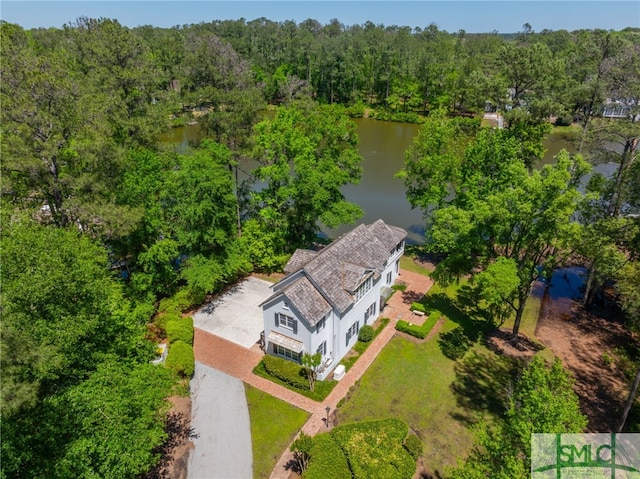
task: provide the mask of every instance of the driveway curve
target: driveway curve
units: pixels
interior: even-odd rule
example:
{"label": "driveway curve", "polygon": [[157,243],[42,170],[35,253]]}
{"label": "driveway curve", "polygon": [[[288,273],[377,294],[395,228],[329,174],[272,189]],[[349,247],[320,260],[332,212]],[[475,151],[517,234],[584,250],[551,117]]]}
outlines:
{"label": "driveway curve", "polygon": [[253,477],[251,436],[249,415],[244,388],[242,381],[196,361],[194,377],[191,381],[192,416],[191,420],[193,448],[189,455],[187,479],[249,479]]}

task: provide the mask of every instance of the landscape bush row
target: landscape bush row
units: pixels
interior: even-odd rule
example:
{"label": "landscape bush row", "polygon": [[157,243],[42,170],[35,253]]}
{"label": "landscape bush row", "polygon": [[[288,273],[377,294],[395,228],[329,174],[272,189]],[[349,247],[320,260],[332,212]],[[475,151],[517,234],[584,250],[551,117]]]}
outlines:
{"label": "landscape bush row", "polygon": [[264,355],[263,362],[265,369],[269,374],[278,378],[293,387],[298,389],[309,390],[309,383],[305,376],[301,366],[291,361],[277,357],[268,355]]}
{"label": "landscape bush row", "polygon": [[396,325],[396,330],[400,331],[420,339],[425,339],[426,337],[442,315],[440,311],[435,310],[431,312],[425,322],[420,326],[411,324],[403,320],[399,320]]}
{"label": "landscape bush row", "polygon": [[186,311],[195,304],[202,301],[201,297],[195,297],[186,289],[182,289],[175,294],[160,301],[156,317],[155,324],[160,330],[161,335],[163,330],[169,344],[169,348],[165,365],[175,371],[183,377],[187,379],[194,375],[195,361],[193,347],[193,340],[194,330],[192,317],[182,317],[182,313]]}

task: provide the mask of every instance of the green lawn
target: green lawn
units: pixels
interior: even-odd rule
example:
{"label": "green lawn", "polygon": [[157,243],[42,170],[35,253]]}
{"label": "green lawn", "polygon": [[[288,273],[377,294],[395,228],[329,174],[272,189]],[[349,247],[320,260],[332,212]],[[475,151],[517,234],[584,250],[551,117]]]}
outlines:
{"label": "green lawn", "polygon": [[340,424],[360,421],[395,417],[407,422],[425,444],[424,461],[429,469],[442,471],[442,465],[455,465],[455,459],[465,454],[473,444],[473,437],[465,421],[458,420],[455,416],[466,416],[467,412],[457,405],[456,395],[450,387],[456,378],[454,362],[443,356],[436,340],[419,344],[397,337],[391,340],[362,378],[358,387],[338,411],[338,420]]}
{"label": "green lawn", "polygon": [[255,479],[268,478],[281,455],[309,417],[308,413],[257,389],[245,383],[245,388],[250,416],[253,454],[253,474]]}
{"label": "green lawn", "polygon": [[404,270],[428,276],[431,270],[424,267],[418,264],[414,261],[413,257],[406,254],[400,258],[400,268],[404,269]]}
{"label": "green lawn", "polygon": [[[424,443],[423,464],[431,474],[442,473],[445,466],[454,466],[458,458],[466,456],[474,441],[470,426],[482,418],[491,421],[495,414],[502,412],[504,401],[503,392],[513,371],[510,361],[494,354],[478,341],[457,363],[445,357],[436,338],[424,343],[418,343],[395,336],[388,344],[365,374],[337,412],[339,424],[359,421],[395,417],[407,422]],[[469,337],[478,338],[483,322],[471,319],[453,300],[460,285],[454,285],[445,289],[434,286],[424,302],[431,307],[436,307],[448,318],[441,330],[441,334],[460,326]]]}
{"label": "green lawn", "polygon": [[582,129],[579,124],[573,124],[568,126],[553,126],[552,129],[551,134],[557,134],[561,133],[564,134],[577,135],[581,133]]}

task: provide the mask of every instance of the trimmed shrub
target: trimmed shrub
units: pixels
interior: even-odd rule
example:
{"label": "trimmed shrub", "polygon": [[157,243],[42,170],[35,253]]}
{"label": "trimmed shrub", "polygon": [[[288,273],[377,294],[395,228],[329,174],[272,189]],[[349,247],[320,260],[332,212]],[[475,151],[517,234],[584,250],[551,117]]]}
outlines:
{"label": "trimmed shrub", "polygon": [[396,330],[400,331],[420,339],[425,339],[438,320],[441,316],[440,312],[436,310],[432,312],[422,326],[412,325],[405,321],[401,320],[396,323]]}
{"label": "trimmed shrub", "polygon": [[160,312],[155,316],[154,323],[158,328],[164,332],[165,335],[166,331],[167,323],[171,321],[179,321],[181,318],[180,313],[175,311],[170,312]]}
{"label": "trimmed shrub", "polygon": [[412,479],[417,465],[402,444],[408,432],[408,426],[403,422],[397,419],[386,419],[375,421],[366,421],[342,426],[334,429],[330,433],[344,453],[350,466],[354,479]]}
{"label": "trimmed shrub", "polygon": [[369,342],[373,339],[375,332],[372,326],[368,325],[363,325],[360,329],[358,336],[358,340],[362,342]]}
{"label": "trimmed shrub", "polygon": [[193,317],[185,317],[187,318],[172,319],[166,322],[166,332],[169,343],[173,343],[176,341],[182,341],[190,345],[193,345],[193,337],[194,333],[193,322]]}
{"label": "trimmed shrub", "polygon": [[410,311],[418,311],[422,312],[426,314],[427,312],[427,308],[421,303],[417,302],[413,302],[410,309],[412,310]]}
{"label": "trimmed shrub", "polygon": [[343,479],[352,477],[346,457],[332,436],[328,433],[322,433],[313,437],[313,446],[311,450],[311,459],[308,468],[302,475],[303,479]]}
{"label": "trimmed shrub", "polygon": [[404,291],[407,289],[407,285],[406,284],[398,283],[400,284],[395,284],[391,286],[391,289],[395,291]]}
{"label": "trimmed shrub", "polygon": [[165,312],[170,313],[172,312],[181,313],[187,310],[191,307],[193,303],[191,298],[190,293],[187,289],[182,289],[172,296],[161,300],[158,307],[158,312],[160,313]]}
{"label": "trimmed shrub", "polygon": [[424,445],[417,435],[413,434],[409,434],[406,438],[403,445],[404,447],[414,460],[417,460],[422,454],[424,450]]}
{"label": "trimmed shrub", "polygon": [[175,371],[182,376],[186,378],[190,378],[194,375],[195,363],[193,349],[189,344],[178,340],[169,346],[168,354],[165,365]]}
{"label": "trimmed shrub", "polygon": [[292,386],[299,389],[309,389],[309,384],[302,370],[303,368],[299,365],[285,359],[269,355],[265,355],[263,358],[263,363],[267,372]]}

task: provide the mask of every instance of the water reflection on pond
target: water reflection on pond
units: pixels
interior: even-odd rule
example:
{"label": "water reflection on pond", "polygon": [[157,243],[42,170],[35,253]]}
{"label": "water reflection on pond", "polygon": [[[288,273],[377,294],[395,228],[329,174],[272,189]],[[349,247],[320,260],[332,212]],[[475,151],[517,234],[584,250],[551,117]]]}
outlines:
{"label": "water reflection on pond", "polygon": [[[359,151],[363,159],[363,175],[360,184],[344,186],[343,192],[348,200],[361,206],[364,213],[357,223],[370,223],[379,218],[390,224],[402,227],[408,231],[408,243],[422,243],[424,235],[424,220],[420,211],[412,209],[407,201],[403,182],[393,176],[403,167],[405,152],[411,144],[420,126],[413,124],[379,121],[371,119],[354,119],[360,139]],[[172,129],[160,136],[160,141],[176,145],[181,151],[203,139],[199,124],[195,124]],[[562,148],[574,154],[575,147],[563,132],[546,137],[544,145],[546,150],[544,158],[536,164],[537,169],[553,162],[555,156]],[[601,164],[594,167],[594,171],[609,176],[615,171],[615,164]],[[331,237],[335,237],[351,229],[354,225],[347,225],[334,230],[325,229],[324,233]],[[245,161],[239,166],[244,177],[258,165],[255,161]]]}
{"label": "water reflection on pond", "polygon": [[552,317],[563,319],[569,319],[572,315],[573,309],[578,306],[583,293],[584,285],[586,280],[587,268],[580,266],[570,266],[555,270],[552,275],[549,284],[539,281],[535,286],[531,295],[542,299],[540,314],[541,318],[554,316]]}

